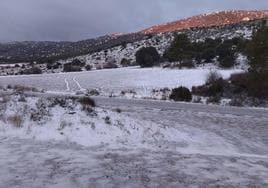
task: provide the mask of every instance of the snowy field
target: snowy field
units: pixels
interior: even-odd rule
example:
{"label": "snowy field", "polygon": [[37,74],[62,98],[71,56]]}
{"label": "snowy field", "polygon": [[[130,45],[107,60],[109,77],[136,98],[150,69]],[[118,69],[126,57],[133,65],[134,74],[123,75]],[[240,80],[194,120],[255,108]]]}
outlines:
{"label": "snowy field", "polygon": [[[268,109],[238,108],[188,103],[178,103],[163,101],[99,97],[93,97],[98,107],[93,108],[84,108],[83,104],[72,98],[63,99],[63,93],[74,97],[73,93],[85,91],[87,89],[98,89],[105,95],[126,90],[133,90],[144,96],[149,95],[150,90],[167,87],[171,88],[182,85],[190,88],[195,85],[199,85],[205,82],[209,69],[172,70],[156,68],[141,69],[135,68],[129,68],[84,72],[80,73],[50,74],[27,76],[12,76],[0,78],[0,85],[16,84],[44,89],[53,93],[31,93],[31,96],[20,94],[10,96],[9,92],[1,92],[0,100],[0,188],[86,188],[90,187],[103,188],[133,188],[154,187],[213,188],[261,188],[268,187]],[[242,71],[238,70],[218,70],[225,79],[233,73]]]}
{"label": "snowy field", "polygon": [[[73,73],[45,74],[41,75],[19,76],[10,76],[0,77],[0,85],[5,86],[9,84],[14,85],[16,84],[26,86],[31,86],[40,89],[45,89],[46,91],[67,92],[74,92],[95,89],[99,90],[104,95],[108,95],[112,93],[118,94],[122,91],[133,90],[139,95],[144,96],[148,96],[153,89],[161,89],[166,87],[171,88],[178,86],[184,86],[190,89],[193,86],[204,85],[207,75],[212,69],[198,68],[200,69],[188,69],[176,70],[157,68],[147,68],[141,69],[137,67],[132,67],[130,68],[123,68],[107,70],[101,70],[85,72]],[[239,69],[232,69],[230,70],[217,70],[224,78],[228,78],[233,73],[243,71]]]}
{"label": "snowy field", "polygon": [[[267,110],[260,109],[235,108],[216,106],[206,106],[194,104],[121,99],[115,98],[96,98],[98,107],[91,111],[82,111],[80,105],[72,101],[67,100],[66,105],[61,102],[55,105],[55,101],[44,98],[26,97],[23,101],[20,96],[8,97],[1,98],[0,144],[0,188],[35,188],[39,187],[66,188],[76,187],[80,188],[95,187],[99,188],[126,187],[134,188],[149,187],[184,187],[211,187],[242,188],[246,187],[263,188],[268,186],[268,144],[267,139],[268,129],[267,125],[268,119]],[[15,115],[22,115],[21,128],[16,127],[17,120],[11,119]]]}

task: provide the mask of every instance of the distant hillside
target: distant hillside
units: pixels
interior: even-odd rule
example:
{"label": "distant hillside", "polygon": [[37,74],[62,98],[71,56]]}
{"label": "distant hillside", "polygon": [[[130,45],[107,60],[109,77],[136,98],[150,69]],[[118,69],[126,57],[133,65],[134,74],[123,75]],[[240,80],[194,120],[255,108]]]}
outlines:
{"label": "distant hillside", "polygon": [[40,42],[36,42],[28,41],[24,42],[4,43],[0,44],[0,63],[10,63],[27,62],[31,62],[36,61],[40,63],[73,57],[87,54],[111,48],[115,46],[122,45],[127,44],[125,43],[130,43],[141,40],[147,38],[143,34],[137,33],[130,33],[132,34],[118,35],[107,35],[102,37],[75,42],[48,42],[44,41]]}
{"label": "distant hillside", "polygon": [[267,18],[268,20],[268,11],[247,11],[239,10],[237,11],[225,11],[208,14],[200,15],[177,21],[159,25],[154,26],[144,30],[140,32],[145,34],[169,32],[182,30],[192,28],[200,28],[216,26],[221,26],[240,23]]}

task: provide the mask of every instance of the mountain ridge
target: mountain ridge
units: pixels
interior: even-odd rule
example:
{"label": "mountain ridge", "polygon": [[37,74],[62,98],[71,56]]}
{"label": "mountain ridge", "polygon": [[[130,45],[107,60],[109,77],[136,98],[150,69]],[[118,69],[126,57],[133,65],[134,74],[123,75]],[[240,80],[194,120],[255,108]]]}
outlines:
{"label": "mountain ridge", "polygon": [[178,21],[169,22],[158,25],[153,26],[140,31],[140,33],[147,34],[160,33],[177,31],[186,29],[207,27],[220,26],[235,24],[242,22],[246,22],[251,21],[263,19],[268,19],[268,10],[230,10],[228,11],[222,11],[203,14],[198,15],[183,19],[177,20]]}

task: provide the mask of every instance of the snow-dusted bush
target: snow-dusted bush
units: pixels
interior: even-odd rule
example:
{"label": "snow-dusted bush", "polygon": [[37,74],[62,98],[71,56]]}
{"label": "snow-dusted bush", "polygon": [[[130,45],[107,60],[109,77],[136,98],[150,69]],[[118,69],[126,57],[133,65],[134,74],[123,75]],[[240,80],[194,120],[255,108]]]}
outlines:
{"label": "snow-dusted bush", "polygon": [[263,70],[257,73],[255,72],[242,73],[240,74],[235,74],[231,76],[231,82],[236,88],[237,93],[246,92],[249,96],[261,99],[268,99],[268,70]]}
{"label": "snow-dusted bush", "polygon": [[210,71],[207,76],[206,79],[206,84],[208,84],[213,83],[222,78],[222,74],[221,76],[217,71]]}
{"label": "snow-dusted bush", "polygon": [[108,62],[104,64],[103,67],[105,69],[107,69],[118,68],[117,64],[113,62]]}
{"label": "snow-dusted bush", "polygon": [[79,99],[78,102],[83,105],[85,106],[89,106],[94,107],[96,106],[95,101],[89,97],[83,97]]}
{"label": "snow-dusted bush", "polygon": [[132,65],[132,64],[130,59],[123,58],[120,63],[122,65],[120,66],[127,67]]}
{"label": "snow-dusted bush", "polygon": [[7,121],[15,127],[20,128],[22,127],[23,123],[23,119],[21,115],[14,114],[16,115],[12,115],[7,118]]}
{"label": "snow-dusted bush", "polygon": [[49,107],[54,107],[58,105],[59,106],[65,108],[68,106],[67,98],[65,97],[51,97],[53,98],[49,98]]}
{"label": "snow-dusted bush", "polygon": [[78,59],[74,59],[71,63],[72,66],[77,66],[81,67],[85,66],[85,62],[82,61]]}
{"label": "snow-dusted bush", "polygon": [[100,91],[99,91],[96,89],[91,89],[93,90],[88,90],[86,94],[86,95],[91,96],[99,96],[100,95]]}
{"label": "snow-dusted bush", "polygon": [[89,71],[92,69],[92,66],[88,64],[88,65],[85,66],[85,68],[88,72]]}
{"label": "snow-dusted bush", "polygon": [[108,116],[107,115],[104,119],[106,124],[110,125],[111,123],[111,118]]}
{"label": "snow-dusted bush", "polygon": [[212,96],[208,98],[206,102],[207,102],[208,105],[210,103],[217,104],[220,102],[221,98],[221,96],[219,95],[215,95],[217,96]]}
{"label": "snow-dusted bush", "polygon": [[119,108],[117,108],[113,110],[116,111],[114,112],[120,113],[123,111]]}
{"label": "snow-dusted bush", "polygon": [[52,115],[50,112],[49,106],[48,105],[48,101],[45,99],[39,99],[36,103],[36,108],[32,108],[31,110],[30,119],[35,122],[44,123],[48,120],[49,120]]}
{"label": "snow-dusted bush", "polygon": [[78,72],[82,71],[81,67],[79,66],[75,66],[69,63],[65,64],[64,63],[63,71],[66,72]]}
{"label": "snow-dusted bush", "polygon": [[78,102],[82,105],[82,110],[86,112],[89,112],[90,113],[94,111],[93,109],[96,105],[94,100],[89,97],[83,97],[79,99],[78,98]]}
{"label": "snow-dusted bush", "polygon": [[38,92],[39,90],[33,87],[24,86],[20,85],[15,85],[14,88],[15,91],[18,92]]}
{"label": "snow-dusted bush", "polygon": [[192,90],[192,94],[196,95],[209,97],[218,96],[222,96],[222,95],[224,91],[224,87],[229,84],[227,83],[226,82],[226,81],[220,78],[220,79],[217,80],[208,84],[203,85],[201,86],[193,87]]}
{"label": "snow-dusted bush", "polygon": [[175,101],[183,101],[190,102],[192,99],[192,95],[189,89],[185,87],[177,87],[179,88],[174,88],[171,93],[169,98]]}
{"label": "snow-dusted bush", "polygon": [[29,75],[32,74],[42,74],[42,70],[38,67],[31,67],[33,68],[26,69],[20,73],[23,74]]}

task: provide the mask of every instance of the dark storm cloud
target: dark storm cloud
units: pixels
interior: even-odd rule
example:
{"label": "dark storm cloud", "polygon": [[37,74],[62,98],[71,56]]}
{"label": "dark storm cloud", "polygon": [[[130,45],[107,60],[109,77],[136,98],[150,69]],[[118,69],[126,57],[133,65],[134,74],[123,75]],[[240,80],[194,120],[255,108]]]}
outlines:
{"label": "dark storm cloud", "polygon": [[176,0],[0,0],[0,41],[29,40],[78,40],[102,35],[115,32],[128,32],[140,30],[149,26],[156,24],[190,16],[201,13],[230,9],[268,9],[268,1],[266,0]]}

